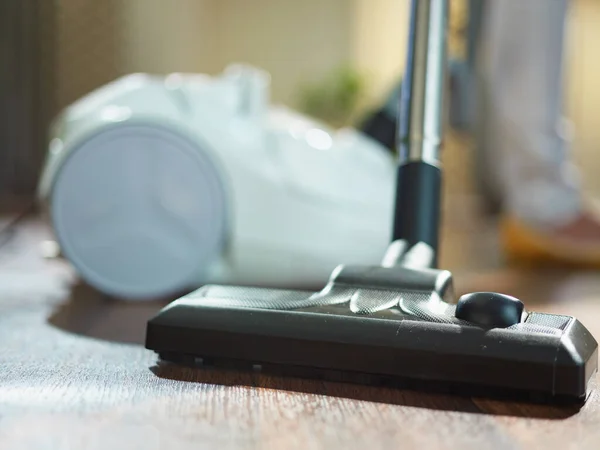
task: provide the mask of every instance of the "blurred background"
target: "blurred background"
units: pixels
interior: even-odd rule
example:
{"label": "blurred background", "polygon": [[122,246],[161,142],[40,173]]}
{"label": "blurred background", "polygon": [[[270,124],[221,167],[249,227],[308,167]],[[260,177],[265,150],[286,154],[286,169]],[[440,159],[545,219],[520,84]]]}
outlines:
{"label": "blurred background", "polygon": [[[272,99],[337,124],[351,122],[382,99],[403,73],[408,2],[388,0],[306,0],[301,2],[274,0],[182,0],[167,2],[160,0],[3,0],[0,6],[3,66],[17,69],[1,71],[0,188],[1,195],[30,195],[34,189],[46,145],[44,134],[48,120],[62,108],[95,88],[126,74],[134,72],[168,73],[178,71],[217,74],[230,62],[246,62],[264,69],[272,75]],[[600,179],[592,175],[600,169],[600,157],[596,152],[600,131],[595,122],[600,106],[600,62],[596,56],[595,44],[600,38],[600,4],[593,0],[573,0],[570,13],[568,67],[568,112],[577,128],[575,155],[583,168],[587,185],[593,192],[600,193]],[[466,53],[464,38],[467,25],[467,0],[453,0],[451,48],[453,57],[460,58]],[[314,100],[320,89],[343,85],[348,89],[324,104]],[[466,151],[452,158],[469,158]],[[344,95],[352,97],[349,103],[339,99]]]}
{"label": "blurred background", "polygon": [[[365,115],[382,104],[393,87],[401,78],[404,69],[409,2],[396,0],[135,0],[3,0],[0,4],[0,57],[3,67],[0,74],[0,204],[3,211],[14,211],[33,198],[48,147],[47,131],[50,121],[63,108],[94,89],[126,74],[137,72],[160,74],[179,72],[218,74],[231,62],[247,63],[265,69],[272,77],[271,99],[336,127],[359,124]],[[573,154],[582,170],[586,190],[600,196],[600,177],[594,176],[600,169],[600,128],[597,124],[600,101],[600,62],[595,44],[600,41],[600,2],[593,0],[573,0],[569,15],[567,63],[567,112],[577,129]],[[446,173],[446,207],[453,212],[447,219],[448,227],[443,233],[472,233],[472,225],[467,226],[464,211],[471,210],[479,194],[473,182],[474,158],[469,132],[459,128],[449,130],[449,143],[443,156]],[[452,59],[459,64],[469,57],[469,0],[452,0],[450,51]],[[460,253],[463,242],[448,240],[445,262],[451,269],[469,263]]]}

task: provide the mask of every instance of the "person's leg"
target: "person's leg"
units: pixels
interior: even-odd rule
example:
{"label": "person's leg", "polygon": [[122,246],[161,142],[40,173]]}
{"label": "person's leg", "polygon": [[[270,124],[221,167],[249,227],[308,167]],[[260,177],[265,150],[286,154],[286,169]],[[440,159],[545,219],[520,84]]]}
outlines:
{"label": "person's leg", "polygon": [[[564,37],[568,6],[568,0],[504,0],[487,2],[481,58],[486,110],[479,113],[485,114],[487,123],[485,145],[490,155],[489,176],[495,176],[507,218],[504,222],[505,242],[509,252],[523,255],[535,253],[542,257],[573,262],[600,262],[600,220],[583,204],[577,172],[569,159],[566,121],[562,115],[564,59]],[[582,253],[581,248],[592,243],[597,247],[588,247]]]}
{"label": "person's leg", "polygon": [[568,0],[530,0],[524,1],[506,0],[489,2],[486,12],[486,33],[482,58],[489,116],[491,132],[487,142],[494,163],[491,167],[498,172],[498,180],[506,211],[537,227],[554,227],[571,220],[579,209],[579,188],[567,155],[568,144],[562,131],[563,57],[563,40]]}

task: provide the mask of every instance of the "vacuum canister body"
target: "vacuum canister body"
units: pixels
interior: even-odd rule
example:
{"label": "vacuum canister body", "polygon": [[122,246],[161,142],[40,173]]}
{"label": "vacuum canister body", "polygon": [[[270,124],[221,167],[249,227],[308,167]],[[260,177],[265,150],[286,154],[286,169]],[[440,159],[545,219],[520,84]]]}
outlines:
{"label": "vacuum canister body", "polygon": [[395,176],[395,160],[381,145],[352,129],[336,130],[287,108],[270,105],[269,96],[270,79],[266,73],[248,66],[233,66],[217,77],[177,73],[162,77],[139,74],[129,75],[101,88],[70,106],[57,118],[52,128],[47,161],[38,189],[61,250],[85,281],[109,295],[130,299],[145,299],[169,295],[207,283],[245,284],[275,286],[319,286],[338,263],[378,262],[390,238]]}

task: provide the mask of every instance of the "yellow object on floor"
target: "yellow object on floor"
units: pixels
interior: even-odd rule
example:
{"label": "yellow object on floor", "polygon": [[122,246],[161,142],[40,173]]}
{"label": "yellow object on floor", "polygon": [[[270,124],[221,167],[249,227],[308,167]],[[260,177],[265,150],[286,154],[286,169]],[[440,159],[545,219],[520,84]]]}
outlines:
{"label": "yellow object on floor", "polygon": [[591,246],[588,242],[578,242],[538,230],[513,217],[503,217],[500,222],[500,233],[502,246],[508,262],[512,264],[531,266],[545,266],[549,265],[579,268],[600,268],[600,243]]}

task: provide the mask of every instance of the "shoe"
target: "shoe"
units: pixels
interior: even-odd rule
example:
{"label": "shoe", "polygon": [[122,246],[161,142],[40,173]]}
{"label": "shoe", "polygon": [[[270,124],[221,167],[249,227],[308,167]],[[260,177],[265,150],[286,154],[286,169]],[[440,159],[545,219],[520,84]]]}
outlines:
{"label": "shoe", "polygon": [[510,264],[530,266],[545,266],[549,265],[583,269],[600,268],[600,217],[587,211],[570,223],[555,230],[549,231],[541,231],[527,224],[513,216],[506,215],[500,219],[500,233],[502,246],[507,260]]}

